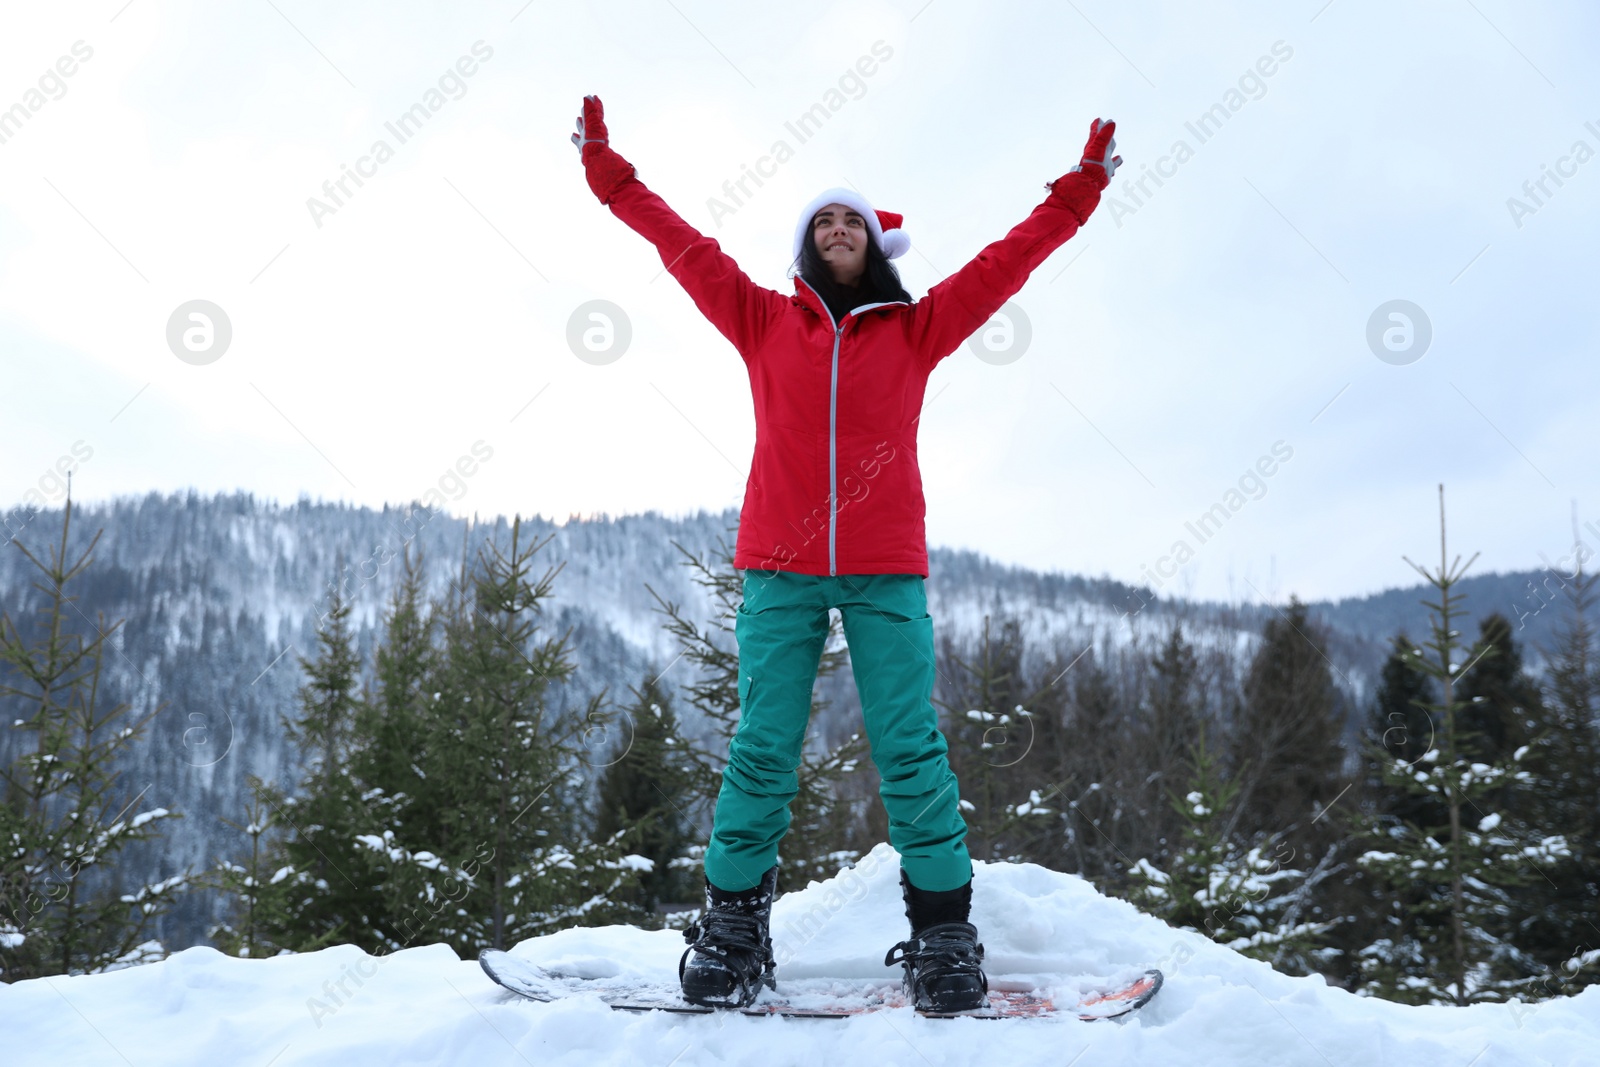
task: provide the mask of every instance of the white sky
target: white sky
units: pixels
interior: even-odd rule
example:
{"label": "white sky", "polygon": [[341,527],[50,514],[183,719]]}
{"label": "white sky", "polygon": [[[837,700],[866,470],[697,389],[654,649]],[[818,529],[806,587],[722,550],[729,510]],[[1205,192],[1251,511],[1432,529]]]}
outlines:
{"label": "white sky", "polygon": [[[1355,595],[1415,580],[1401,556],[1437,563],[1437,482],[1446,483],[1452,554],[1482,552],[1471,573],[1534,567],[1568,552],[1572,509],[1600,530],[1595,297],[1600,225],[1600,76],[1592,57],[1600,19],[1592,5],[1479,0],[1187,3],[972,3],[952,0],[764,6],[703,0],[624,3],[316,4],[303,0],[7,4],[0,44],[0,110],[21,103],[78,40],[93,51],[0,146],[0,504],[17,503],[78,445],[78,500],[190,487],[381,504],[418,498],[480,440],[493,450],[451,506],[461,514],[719,510],[740,503],[755,430],[744,366],[638,236],[594,200],[568,138],[585,92],[603,97],[613,144],[687,221],[717,238],[757,282],[784,292],[795,213],[822,188],[851,182],[879,207],[904,213],[914,251],[896,263],[915,297],[1022,219],[1078,157],[1092,117],[1116,118],[1123,168],[1091,222],[1042,266],[1016,298],[1034,331],[1026,354],[1001,366],[960,351],[932,376],[919,444],[931,544],[974,548],[1010,563],[1138,581],[1182,538],[1196,551],[1164,591],[1230,600]],[[168,316],[193,298],[220,304],[234,327],[229,351],[204,367],[180,361],[165,344]],[[1379,361],[1365,341],[1373,309],[1397,297],[1422,306],[1435,332],[1425,356],[1404,366]],[[577,359],[565,342],[569,315],[592,298],[624,307],[634,333],[624,357],[601,367]],[[401,145],[385,130],[480,41],[493,52],[416,137]],[[1207,543],[1185,529],[1280,440],[1294,453]],[[881,40],[893,54],[804,145],[785,130]],[[395,154],[319,229],[305,203],[382,137]],[[1186,129],[1280,41],[1292,52],[1206,143]],[[782,137],[796,154],[720,226],[706,203]],[[1123,189],[1183,139],[1194,153],[1141,204]],[[1566,157],[1569,175],[1535,206],[1521,188]],[[1513,219],[1511,196],[1537,210]]]}

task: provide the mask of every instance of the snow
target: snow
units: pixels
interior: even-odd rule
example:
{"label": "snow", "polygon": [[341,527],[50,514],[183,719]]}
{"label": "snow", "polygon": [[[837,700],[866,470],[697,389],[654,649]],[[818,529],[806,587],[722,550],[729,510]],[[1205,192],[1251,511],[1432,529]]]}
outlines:
{"label": "snow", "polygon": [[[116,1064],[428,1065],[433,1064],[752,1064],[773,1065],[861,1062],[877,1065],[1032,1064],[1338,1065],[1360,1063],[1434,1067],[1600,1063],[1600,988],[1536,1004],[1412,1007],[1354,996],[1314,978],[1290,978],[1196,934],[1177,931],[1073,877],[1030,864],[978,864],[973,903],[991,982],[1042,980],[1066,990],[1093,976],[1112,977],[1158,965],[1168,976],[1162,992],[1141,1014],[1125,1022],[929,1020],[903,1009],[841,1021],[619,1014],[586,996],[544,1005],[511,997],[442,944],[374,958],[348,945],[300,955],[246,961],[195,947],[158,962],[90,976],[41,979],[0,987],[0,1023],[6,1063],[15,1067]],[[782,897],[774,906],[773,933],[780,977],[895,978],[881,963],[888,946],[905,936],[895,853],[881,844],[850,870]],[[516,945],[515,954],[575,975],[674,980],[683,942],[678,932],[607,927],[572,929]]]}

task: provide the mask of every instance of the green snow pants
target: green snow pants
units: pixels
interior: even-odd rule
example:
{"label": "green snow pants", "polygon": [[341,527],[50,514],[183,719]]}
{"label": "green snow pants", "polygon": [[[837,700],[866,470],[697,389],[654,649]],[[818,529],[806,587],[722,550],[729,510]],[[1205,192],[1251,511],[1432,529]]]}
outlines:
{"label": "green snow pants", "polygon": [[872,756],[881,778],[880,794],[889,817],[889,837],[913,886],[930,891],[951,890],[969,882],[972,872],[956,781],[931,699],[935,675],[933,621],[928,614],[924,578],[918,574],[816,575],[747,569],[743,571],[743,602],[736,617],[741,715],[725,767],[705,863],[706,878],[721,890],[736,891],[753,887],[776,862],[780,843],[790,824],[789,804],[798,792],[798,769],[810,714],[812,693],[829,628],[829,608],[839,608]]}

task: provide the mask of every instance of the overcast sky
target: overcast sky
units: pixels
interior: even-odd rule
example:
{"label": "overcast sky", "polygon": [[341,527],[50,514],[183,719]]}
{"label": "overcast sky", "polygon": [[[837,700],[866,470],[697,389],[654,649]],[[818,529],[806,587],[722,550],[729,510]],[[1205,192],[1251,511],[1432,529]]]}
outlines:
{"label": "overcast sky", "polygon": [[[78,500],[194,488],[383,505],[443,489],[457,515],[719,510],[741,503],[755,429],[745,367],[640,238],[592,197],[569,137],[584,93],[603,97],[613,145],[684,219],[717,239],[755,281],[785,294],[796,213],[824,187],[852,184],[879,208],[904,213],[914,250],[896,263],[915,298],[1026,216],[1078,157],[1093,117],[1114,117],[1123,166],[1092,220],[1035,272],[984,353],[964,348],[933,372],[919,440],[931,541],[1034,567],[1147,582],[1170,594],[1239,601],[1356,595],[1415,581],[1402,556],[1437,565],[1437,483],[1445,482],[1452,555],[1482,552],[1471,573],[1560,565],[1577,511],[1589,549],[1600,552],[1595,258],[1600,245],[1600,18],[1593,5],[1475,0],[1189,3],[974,3],[951,0],[768,6],[706,1],[320,4],[297,0],[8,4],[0,51],[0,290],[0,505],[61,498],[52,470],[73,465]],[[567,340],[575,312],[598,299],[623,310],[632,336],[610,363]],[[194,300],[220,308],[232,333],[183,333]],[[828,120],[802,142],[790,126],[819,104]],[[759,165],[768,175],[733,202],[723,189]],[[1197,536],[1199,517],[1220,504],[1221,529]],[[427,120],[389,128],[419,103]]]}

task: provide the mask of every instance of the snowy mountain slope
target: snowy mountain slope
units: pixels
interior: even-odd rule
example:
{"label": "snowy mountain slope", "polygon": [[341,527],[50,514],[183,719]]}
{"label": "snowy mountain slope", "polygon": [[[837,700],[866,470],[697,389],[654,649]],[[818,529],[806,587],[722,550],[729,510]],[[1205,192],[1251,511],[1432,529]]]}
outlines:
{"label": "snowy mountain slope", "polygon": [[[206,866],[240,848],[239,834],[220,819],[241,820],[250,774],[289,786],[299,771],[297,755],[285,740],[279,716],[295,713],[300,656],[314,652],[316,619],[327,610],[330,587],[341,574],[360,626],[358,641],[367,662],[407,544],[424,552],[432,594],[444,596],[458,579],[467,523],[447,515],[301,501],[282,505],[243,494],[208,496],[189,493],[123,499],[75,508],[71,544],[79,551],[103,527],[94,565],[80,579],[78,607],[86,618],[126,619],[105,662],[107,704],[127,700],[137,714],[163,709],[122,771],[132,794],[145,789],[148,802],[188,815],[160,842],[131,848],[123,859],[136,876],[150,881]],[[524,521],[524,535],[552,539],[534,559],[537,567],[562,565],[553,585],[549,630],[571,629],[577,673],[554,694],[557,707],[576,708],[602,690],[625,703],[629,687],[655,675],[674,696],[692,677],[645,583],[703,624],[713,607],[673,542],[709,559],[735,534],[737,511],[677,517],[649,514],[555,522],[541,517]],[[973,552],[932,548],[928,601],[937,639],[976,639],[986,618],[1015,618],[1027,643],[1030,668],[1049,652],[1066,664],[1092,644],[1108,663],[1132,643],[1153,648],[1176,618],[1195,647],[1251,649],[1273,608],[1160,601],[1119,582],[1005,566]],[[1327,654],[1353,707],[1362,707],[1387,647],[1382,622],[1416,591],[1355,603],[1371,633],[1333,627]],[[20,551],[0,542],[0,608],[28,629],[37,599],[33,569]],[[157,935],[171,948],[197,943],[216,914],[212,894],[192,894],[158,924]],[[817,732],[835,740],[860,724],[856,692],[848,669],[819,684],[827,709]],[[45,553],[60,535],[60,512],[11,510],[4,519],[35,552]],[[471,551],[492,535],[506,543],[510,524],[502,518],[471,531]],[[20,732],[0,731],[0,761],[8,761],[25,739]],[[1488,578],[1468,605],[1477,613],[1496,606]],[[1534,615],[1526,636],[1558,615],[1554,608]]]}
{"label": "snowy mountain slope", "polygon": [[[1354,996],[1314,978],[1290,978],[1193,933],[1178,932],[1073,877],[1036,866],[977,863],[974,908],[992,981],[1044,976],[1060,987],[1083,977],[1158,965],[1169,975],[1160,996],[1126,1023],[1081,1023],[1074,1020],[928,1020],[905,1009],[840,1021],[619,1014],[588,997],[541,1005],[512,997],[443,946],[424,946],[375,959],[350,946],[264,960],[235,960],[205,948],[189,949],[157,964],[94,976],[44,979],[0,987],[0,1029],[4,1061],[13,1067],[256,1064],[289,1067],[301,1065],[596,1064],[924,1065],[991,1064],[1305,1065],[1394,1064],[1409,1067],[1575,1067],[1600,1063],[1600,986],[1575,996],[1531,1005],[1484,1005],[1466,1009],[1403,1006]],[[851,870],[783,897],[774,905],[773,930],[780,979],[830,975],[894,979],[881,962],[888,946],[905,935],[894,852],[881,844]],[[676,932],[610,927],[562,931],[515,947],[526,958],[595,976],[638,974],[672,982],[683,943]]]}

